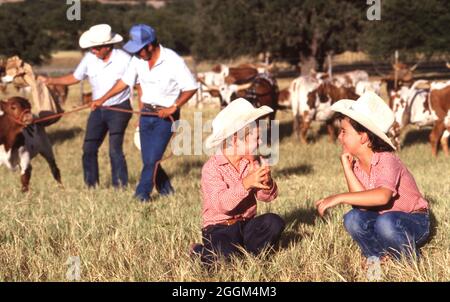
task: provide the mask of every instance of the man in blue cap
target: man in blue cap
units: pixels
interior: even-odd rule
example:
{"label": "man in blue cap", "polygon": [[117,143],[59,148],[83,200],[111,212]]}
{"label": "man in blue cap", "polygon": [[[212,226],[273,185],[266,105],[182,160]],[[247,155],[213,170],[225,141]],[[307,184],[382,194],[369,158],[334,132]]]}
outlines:
{"label": "man in blue cap", "polygon": [[[130,31],[130,40],[124,45],[123,49],[134,55],[123,77],[102,97],[92,103],[91,107],[95,109],[101,106],[109,98],[121,92],[129,86],[133,87],[138,81],[142,89],[141,104],[141,112],[153,112],[158,115],[140,115],[140,132],[141,150],[143,165],[140,181],[136,189],[135,196],[142,201],[148,201],[153,188],[153,182],[155,165],[162,157],[172,135],[171,129],[172,123],[170,116],[175,120],[179,119],[180,109],[195,93],[198,88],[198,84],[181,57],[172,50],[159,45],[154,29],[147,25],[139,24],[132,27]],[[174,190],[165,171],[159,166],[156,172],[156,189],[163,195],[171,194]]]}

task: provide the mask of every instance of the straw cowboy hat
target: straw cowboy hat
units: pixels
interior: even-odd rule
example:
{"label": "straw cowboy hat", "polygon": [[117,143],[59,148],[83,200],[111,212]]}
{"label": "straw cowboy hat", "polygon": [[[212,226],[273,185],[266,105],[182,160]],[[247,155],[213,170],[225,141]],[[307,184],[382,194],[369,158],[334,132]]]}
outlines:
{"label": "straw cowboy hat", "polygon": [[81,48],[88,48],[98,46],[118,43],[123,41],[123,37],[120,35],[112,32],[111,27],[107,24],[100,24],[91,27],[90,29],[82,34],[79,40],[79,44]]}
{"label": "straw cowboy hat", "polygon": [[394,122],[394,113],[384,101],[383,99],[373,92],[366,92],[355,101],[347,99],[340,100],[331,106],[331,110],[342,113],[344,115],[354,120],[366,128],[385,142],[391,146],[394,150],[396,149],[390,139],[386,135]]}
{"label": "straw cowboy hat", "polygon": [[220,112],[214,119],[212,123],[213,133],[206,139],[205,146],[209,149],[218,146],[226,139],[243,128],[247,125],[261,117],[273,112],[273,109],[267,106],[263,106],[256,108],[244,98],[238,98],[232,102]]}

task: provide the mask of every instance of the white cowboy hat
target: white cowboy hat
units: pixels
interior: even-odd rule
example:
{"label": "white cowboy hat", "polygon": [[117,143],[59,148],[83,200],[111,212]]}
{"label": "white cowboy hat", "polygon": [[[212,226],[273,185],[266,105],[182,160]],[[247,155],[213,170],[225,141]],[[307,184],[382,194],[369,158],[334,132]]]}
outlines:
{"label": "white cowboy hat", "polygon": [[392,147],[394,150],[396,149],[390,139],[386,135],[393,124],[395,119],[393,111],[389,107],[384,101],[383,99],[373,92],[368,91],[359,97],[356,101],[347,99],[340,100],[331,106],[331,110],[341,113],[359,123]]}
{"label": "white cowboy hat", "polygon": [[273,112],[273,109],[267,106],[263,106],[256,108],[244,98],[238,98],[225,107],[214,119],[212,123],[213,132],[206,140],[205,144],[206,148],[210,149],[217,146],[226,139],[243,128],[247,125],[261,117]]}
{"label": "white cowboy hat", "polygon": [[90,29],[82,34],[79,40],[80,47],[84,49],[87,48],[104,45],[113,44],[123,41],[123,37],[116,33],[112,33],[111,27],[107,24],[100,24],[91,27]]}

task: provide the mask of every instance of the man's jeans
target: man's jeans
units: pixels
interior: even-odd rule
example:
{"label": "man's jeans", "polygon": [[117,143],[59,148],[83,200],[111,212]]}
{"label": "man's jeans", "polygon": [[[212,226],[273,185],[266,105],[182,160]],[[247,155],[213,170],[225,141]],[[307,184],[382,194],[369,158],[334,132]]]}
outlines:
{"label": "man's jeans", "polygon": [[410,258],[412,255],[419,256],[418,247],[424,243],[428,237],[430,224],[428,213],[408,213],[395,211],[382,214],[372,211],[365,211],[358,209],[353,209],[344,216],[344,225],[346,229],[361,248],[364,256],[368,258],[373,256],[378,257],[388,253],[398,259],[402,255]]}
{"label": "man's jeans", "polygon": [[[82,159],[85,183],[90,187],[96,186],[99,182],[98,151],[107,133],[109,132],[109,153],[111,164],[112,185],[115,187],[126,186],[128,183],[128,175],[127,166],[123,150],[123,143],[125,131],[132,114],[120,112],[99,108],[91,113],[88,119],[83,148],[83,155]],[[130,102],[128,100],[118,105],[113,106],[113,107],[131,110]]]}
{"label": "man's jeans", "polygon": [[[141,153],[143,164],[140,181],[136,189],[135,196],[138,199],[142,201],[148,201],[153,188],[153,182],[155,166],[158,161],[161,160],[172,135],[172,121],[168,118],[164,119],[151,115],[141,115],[140,122],[140,131]],[[168,195],[174,192],[174,190],[165,171],[162,169],[161,165],[158,165],[155,181],[157,189],[161,195]],[[180,114],[178,109],[173,116],[174,120],[178,120]],[[149,110],[144,108],[141,112],[149,112]]]}

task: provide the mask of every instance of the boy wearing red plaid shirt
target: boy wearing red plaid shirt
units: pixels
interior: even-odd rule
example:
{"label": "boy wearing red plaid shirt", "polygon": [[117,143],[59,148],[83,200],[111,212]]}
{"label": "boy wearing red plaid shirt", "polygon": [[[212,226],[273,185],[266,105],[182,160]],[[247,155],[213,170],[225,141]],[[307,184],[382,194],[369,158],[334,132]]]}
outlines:
{"label": "boy wearing red plaid shirt", "polygon": [[264,248],[271,247],[277,243],[285,225],[281,217],[275,214],[267,213],[256,217],[256,200],[269,202],[275,199],[278,191],[277,186],[270,173],[270,168],[266,165],[259,165],[258,157],[254,156],[259,142],[259,129],[255,121],[273,111],[269,107],[263,106],[257,109],[252,106],[247,100],[240,98],[231,103],[219,113],[213,122],[213,132],[206,142],[208,148],[217,148],[217,152],[203,165],[201,182],[203,207],[203,226],[202,230],[203,244],[194,244],[191,248],[191,253],[200,256],[203,262],[210,263],[216,260],[219,254],[227,258],[243,249],[255,255],[259,254]]}
{"label": "boy wearing red plaid shirt", "polygon": [[341,160],[349,192],[333,195],[317,201],[316,205],[322,217],[326,210],[339,204],[348,204],[354,208],[344,216],[344,226],[351,236],[360,247],[365,257],[372,257],[383,258],[389,254],[399,259],[402,255],[407,257],[418,256],[418,247],[425,242],[429,234],[429,224],[428,203],[422,196],[412,175],[400,160],[393,152],[396,149],[386,134],[394,122],[394,114],[382,99],[372,92],[366,92],[357,101],[347,100],[340,100],[330,108],[334,111],[340,113],[341,128],[339,136],[339,140],[343,148]]}

